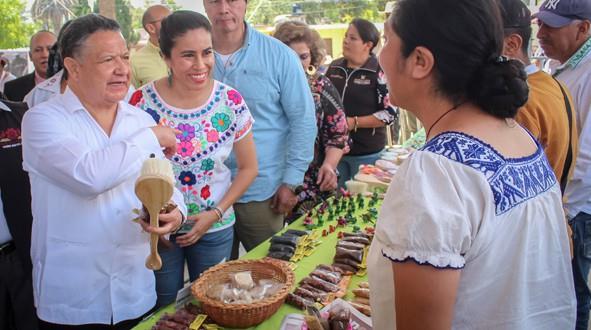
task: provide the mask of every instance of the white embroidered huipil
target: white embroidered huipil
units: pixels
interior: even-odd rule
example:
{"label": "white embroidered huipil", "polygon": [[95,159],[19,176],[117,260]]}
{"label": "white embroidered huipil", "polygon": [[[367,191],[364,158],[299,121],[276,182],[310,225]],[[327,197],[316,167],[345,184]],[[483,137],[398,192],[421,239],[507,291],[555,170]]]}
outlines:
{"label": "white embroidered huipil", "polygon": [[[121,101],[111,135],[108,136],[84,108],[74,93],[68,87],[64,94],[56,96],[26,112],[22,125],[24,169],[30,173],[33,221],[31,254],[33,265],[33,287],[38,316],[45,321],[61,324],[114,323],[139,317],[150,309],[156,302],[155,282],[153,272],[144,266],[149,250],[149,234],[142,232],[141,226],[131,221],[135,216],[131,210],[142,206],[134,192],[135,181],[139,175],[143,161],[152,153],[159,157],[164,157],[157,140],[150,127],[154,126],[154,120],[146,113]],[[186,211],[180,191],[175,190],[174,200],[185,215]]]}
{"label": "white embroidered huipil", "polygon": [[576,304],[570,259],[568,239],[561,202],[561,193],[554,174],[540,145],[533,155],[517,159],[505,158],[490,146],[475,138],[462,133],[446,132],[435,137],[403,163],[391,183],[381,209],[367,263],[371,294],[373,328],[383,330],[396,328],[394,280],[392,268],[393,262],[410,261],[438,268],[448,268],[461,270],[454,311],[452,329],[534,329],[539,330],[574,329]]}

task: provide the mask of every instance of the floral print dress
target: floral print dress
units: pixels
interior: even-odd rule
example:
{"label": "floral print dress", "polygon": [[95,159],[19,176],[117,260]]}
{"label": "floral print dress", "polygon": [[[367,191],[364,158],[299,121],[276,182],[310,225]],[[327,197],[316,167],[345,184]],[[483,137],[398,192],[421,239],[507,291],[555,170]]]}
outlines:
{"label": "floral print dress", "polygon": [[316,113],[316,117],[318,132],[315,142],[314,151],[314,157],[305,175],[302,189],[298,193],[298,203],[294,209],[294,216],[305,214],[319,202],[320,198],[324,198],[331,194],[331,192],[321,192],[319,186],[316,182],[318,177],[318,172],[324,161],[327,148],[331,147],[345,150],[345,154],[348,150],[348,140],[349,138],[346,117],[339,93],[328,78],[320,73],[308,76],[309,85],[314,98]]}
{"label": "floral print dress", "polygon": [[[231,152],[234,144],[246,135],[251,130],[254,120],[241,95],[234,89],[218,81],[214,81],[213,91],[206,103],[195,109],[181,109],[168,105],[160,96],[156,90],[153,82],[146,85],[134,93],[129,103],[140,108],[150,114],[158,125],[167,126],[178,129],[181,133],[177,137],[177,151],[171,161],[176,180],[177,188],[183,193],[189,216],[197,214],[217,205],[231,185],[231,171],[223,164]],[[232,226],[236,220],[232,206],[225,213],[222,220],[213,224],[208,233],[215,232]]]}

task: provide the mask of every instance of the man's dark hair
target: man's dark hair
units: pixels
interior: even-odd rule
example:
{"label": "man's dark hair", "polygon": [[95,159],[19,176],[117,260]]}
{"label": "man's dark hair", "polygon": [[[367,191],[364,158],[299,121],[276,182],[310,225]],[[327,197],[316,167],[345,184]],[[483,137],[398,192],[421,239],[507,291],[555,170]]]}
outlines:
{"label": "man's dark hair", "polygon": [[507,37],[512,34],[516,34],[520,36],[522,40],[522,50],[527,57],[532,32],[531,21],[531,13],[527,6],[520,0],[498,0],[503,21],[504,36]]}
{"label": "man's dark hair", "polygon": [[89,14],[75,19],[62,31],[63,33],[59,41],[59,48],[62,58],[73,57],[78,56],[85,41],[93,34],[99,31],[120,31],[120,26],[116,21],[97,14]]}
{"label": "man's dark hair", "polygon": [[180,37],[190,30],[200,29],[204,29],[211,34],[211,25],[206,17],[196,12],[185,10],[179,10],[166,17],[161,23],[161,27],[159,39],[159,43],[162,54],[167,58],[169,58],[176,39]]}
{"label": "man's dark hair", "polygon": [[372,47],[370,50],[371,53],[376,46],[377,46],[379,42],[380,34],[378,30],[375,25],[371,22],[360,18],[353,19],[350,25],[353,25],[359,33],[360,37],[364,43],[372,42]]}
{"label": "man's dark hair", "polygon": [[401,40],[401,55],[407,59],[417,47],[425,47],[432,53],[435,60],[434,69],[435,85],[436,91],[457,104],[466,101],[472,102],[488,113],[498,118],[513,118],[519,109],[527,100],[529,92],[522,63],[501,57],[503,45],[503,28],[498,5],[492,0],[398,0],[388,23]]}

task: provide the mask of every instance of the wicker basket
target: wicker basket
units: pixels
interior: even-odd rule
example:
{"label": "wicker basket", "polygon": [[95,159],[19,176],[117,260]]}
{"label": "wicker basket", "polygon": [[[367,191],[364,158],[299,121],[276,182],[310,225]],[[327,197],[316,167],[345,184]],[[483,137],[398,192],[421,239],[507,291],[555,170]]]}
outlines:
{"label": "wicker basket", "polygon": [[[284,302],[287,295],[294,285],[295,277],[287,262],[270,258],[265,258],[258,260],[237,260],[224,263],[215,266],[206,271],[191,287],[193,296],[202,303],[203,310],[209,316],[220,326],[235,328],[246,328],[259,324],[273,315]],[[229,275],[240,271],[251,271],[252,278],[256,281],[263,279],[273,279],[285,285],[274,295],[250,304],[229,304],[207,297],[206,292],[211,286],[228,282]]]}

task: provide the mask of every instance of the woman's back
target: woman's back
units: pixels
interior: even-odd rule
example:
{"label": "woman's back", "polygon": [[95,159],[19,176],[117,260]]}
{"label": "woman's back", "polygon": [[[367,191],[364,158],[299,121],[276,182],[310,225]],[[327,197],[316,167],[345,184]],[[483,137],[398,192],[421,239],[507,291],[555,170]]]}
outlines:
{"label": "woman's back", "polygon": [[386,328],[395,323],[395,315],[391,313],[394,302],[394,286],[391,263],[411,259],[420,264],[429,264],[437,268],[462,269],[453,316],[453,328],[462,329],[492,328],[497,329],[563,329],[574,323],[574,306],[572,278],[570,274],[569,250],[563,211],[560,202],[560,191],[553,173],[540,147],[532,154],[518,158],[506,158],[487,143],[467,134],[455,132],[443,132],[432,139],[409,159],[397,174],[386,197],[391,203],[385,205],[378,221],[375,240],[368,260],[370,283],[380,283],[381,296],[372,295],[372,307],[376,309],[374,323],[377,328]]}

